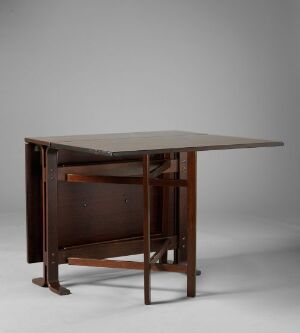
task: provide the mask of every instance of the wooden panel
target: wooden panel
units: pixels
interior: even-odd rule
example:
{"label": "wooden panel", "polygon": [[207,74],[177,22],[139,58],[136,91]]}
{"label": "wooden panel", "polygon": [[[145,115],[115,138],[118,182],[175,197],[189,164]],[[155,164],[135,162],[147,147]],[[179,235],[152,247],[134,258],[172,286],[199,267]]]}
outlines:
{"label": "wooden panel", "polygon": [[43,261],[43,226],[41,205],[42,205],[41,199],[42,177],[42,171],[40,157],[41,159],[39,148],[32,144],[25,144],[26,166],[26,208],[27,220],[26,224],[27,228],[27,259],[28,263],[33,263]]}
{"label": "wooden panel", "polygon": [[[113,239],[142,235],[143,231],[143,203],[142,186],[136,185],[112,184],[95,184],[75,183],[59,182],[58,190],[59,192],[58,208],[59,214],[58,230],[60,248],[68,246],[93,242],[105,241]],[[153,217],[151,223],[152,234],[161,232],[162,192],[160,188],[155,187],[151,189],[151,213]]]}
{"label": "wooden panel", "polygon": [[160,132],[125,133],[113,134],[82,135],[76,136],[48,137],[40,138],[26,138],[26,142],[45,144],[57,149],[67,149],[77,151],[87,152],[107,156],[118,156],[134,154],[157,153],[188,151],[212,150],[242,148],[268,147],[284,145],[279,141],[275,141],[227,136],[213,135],[179,131],[164,131]]}
{"label": "wooden panel", "polygon": [[[123,238],[142,235],[143,204],[142,199],[142,185],[90,184],[70,183],[58,181],[58,225],[59,247],[61,249],[67,246],[72,246]],[[42,168],[41,164],[40,147],[32,144],[26,144],[26,170],[27,192],[27,208],[28,262],[38,262],[43,261],[43,253],[42,206],[41,192],[42,182]],[[174,199],[175,188],[169,187],[170,194],[169,203],[166,207],[165,213],[168,217],[168,229],[166,233],[166,224],[162,225],[163,188],[153,187],[151,191],[151,230],[152,234],[172,235],[174,219],[172,203]],[[102,156],[76,152],[58,151],[58,160],[62,163],[58,169],[58,177],[60,177],[60,170],[69,170],[73,168],[83,168],[80,163],[88,162],[88,168],[96,163],[102,162]],[[141,161],[132,161],[128,162],[110,157],[110,160],[106,159],[104,168],[108,174],[111,169],[113,174],[127,174],[134,171],[138,164],[138,172],[140,172]],[[152,167],[156,168],[165,156],[159,154],[150,157]],[[177,161],[171,161],[171,167],[174,171],[177,167]],[[120,172],[113,162],[123,166]],[[125,252],[119,255],[125,255]]]}

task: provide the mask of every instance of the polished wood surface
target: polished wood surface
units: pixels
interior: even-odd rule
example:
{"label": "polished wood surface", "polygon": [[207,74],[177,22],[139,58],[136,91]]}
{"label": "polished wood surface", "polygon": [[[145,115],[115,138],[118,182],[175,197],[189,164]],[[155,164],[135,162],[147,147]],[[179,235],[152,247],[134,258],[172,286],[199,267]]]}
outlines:
{"label": "polished wood surface", "polygon": [[179,131],[162,131],[158,132],[149,132],[127,133],[85,135],[46,137],[26,138],[25,141],[27,142],[49,146],[56,149],[65,149],[109,156],[120,156],[133,153],[137,154],[154,153],[165,153],[185,151],[200,151],[225,149],[244,148],[267,147],[284,145],[279,141],[275,141],[227,136],[213,135]]}

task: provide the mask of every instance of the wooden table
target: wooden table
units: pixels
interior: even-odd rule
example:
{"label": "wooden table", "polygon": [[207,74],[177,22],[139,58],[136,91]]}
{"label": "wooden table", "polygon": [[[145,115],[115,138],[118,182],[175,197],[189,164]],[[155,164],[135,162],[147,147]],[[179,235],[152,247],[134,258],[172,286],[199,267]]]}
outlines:
{"label": "wooden table", "polygon": [[[43,262],[43,277],[33,279],[33,283],[45,287],[60,295],[66,295],[71,292],[59,284],[58,269],[60,264],[133,269],[140,269],[144,271],[144,296],[145,304],[151,304],[150,285],[150,271],[163,271],[187,273],[187,296],[194,297],[196,289],[196,176],[197,172],[196,151],[281,146],[283,142],[193,133],[180,131],[164,131],[136,133],[84,135],[52,137],[26,138],[27,252],[28,263]],[[108,258],[130,255],[144,253],[144,262],[112,260]],[[174,250],[174,261],[168,261],[168,250]]]}

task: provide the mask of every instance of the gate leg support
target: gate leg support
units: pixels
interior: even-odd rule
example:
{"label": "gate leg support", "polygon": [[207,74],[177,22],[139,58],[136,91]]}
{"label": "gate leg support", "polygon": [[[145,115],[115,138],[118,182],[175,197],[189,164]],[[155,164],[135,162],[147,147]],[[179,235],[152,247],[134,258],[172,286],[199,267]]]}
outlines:
{"label": "gate leg support", "polygon": [[150,253],[150,193],[149,176],[150,170],[149,166],[150,160],[148,153],[143,158],[143,183],[144,205],[144,219],[143,223],[144,243],[144,301],[146,305],[151,304],[151,279],[150,272],[151,274]]}
{"label": "gate leg support", "polygon": [[187,178],[188,182],[187,193],[187,211],[188,215],[187,236],[187,297],[195,297],[196,293],[196,171],[197,173],[196,164],[196,152],[187,152]]}

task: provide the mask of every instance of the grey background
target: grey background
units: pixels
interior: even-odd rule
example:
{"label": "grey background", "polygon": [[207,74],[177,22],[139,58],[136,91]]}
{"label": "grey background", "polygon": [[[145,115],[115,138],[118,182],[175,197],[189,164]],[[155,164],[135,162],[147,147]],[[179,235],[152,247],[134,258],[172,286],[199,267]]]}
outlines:
{"label": "grey background", "polygon": [[[169,315],[161,320],[181,332],[185,321],[190,321],[190,330],[195,331],[201,327],[214,331],[219,327],[240,331],[240,325],[249,330],[277,331],[288,327],[292,332],[299,323],[298,319],[300,288],[299,284],[300,196],[299,110],[300,100],[300,2],[296,0],[282,0],[122,1],[63,1],[0,0],[0,134],[1,168],[0,176],[1,260],[8,265],[0,274],[2,291],[5,296],[0,302],[4,315],[0,320],[4,332],[15,332],[22,323],[23,332],[39,329],[54,329],[59,323],[63,332],[104,324],[107,332],[114,331],[122,318],[122,330],[134,329],[158,316],[161,310]],[[160,130],[179,129],[199,132],[283,140],[287,146],[280,148],[207,152],[198,154],[198,196],[199,264],[206,272],[198,282],[198,298],[192,302],[178,302],[178,295],[184,297],[185,281],[176,290],[177,275],[158,275],[156,297],[171,299],[169,304],[147,309],[142,307],[141,275],[101,270],[104,275],[112,278],[112,285],[93,270],[61,268],[65,281],[74,280],[73,295],[65,298],[57,298],[29,284],[32,273],[41,274],[39,265],[25,265],[25,237],[24,136],[36,136]],[[59,314],[52,309],[48,318],[44,315],[35,323],[30,316],[39,303],[48,308],[57,307]],[[82,322],[71,320],[75,312]],[[182,313],[182,322],[173,316]],[[164,327],[156,324],[155,329],[160,332]],[[136,324],[125,322],[136,319]],[[110,312],[120,316],[112,318]],[[169,287],[169,294],[162,291]]]}

